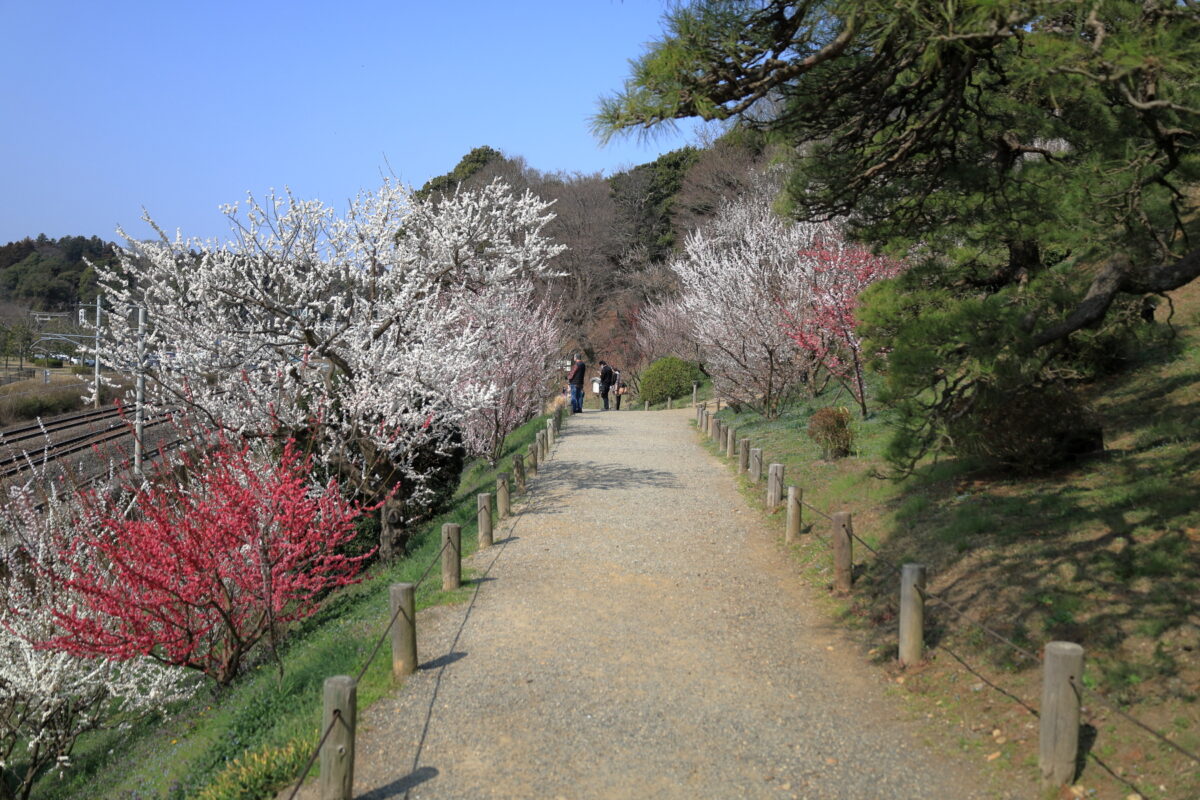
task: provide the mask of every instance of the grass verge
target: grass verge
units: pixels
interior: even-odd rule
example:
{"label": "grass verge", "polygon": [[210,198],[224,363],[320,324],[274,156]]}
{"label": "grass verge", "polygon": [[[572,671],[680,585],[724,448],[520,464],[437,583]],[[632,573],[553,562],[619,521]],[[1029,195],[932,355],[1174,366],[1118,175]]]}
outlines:
{"label": "grass verge", "polygon": [[[274,661],[262,656],[229,689],[216,693],[206,689],[166,717],[130,720],[128,728],[85,736],[76,747],[72,766],[61,775],[45,775],[35,789],[35,797],[59,799],[85,797],[130,800],[205,798],[209,800],[267,798],[294,780],[316,744],[321,712],[323,680],[333,675],[357,675],[389,621],[388,588],[394,582],[415,582],[439,554],[441,524],[452,521],[461,525],[464,557],[477,549],[476,493],[493,490],[497,473],[511,471],[513,456],[526,453],[548,417],[540,415],[509,435],[501,458],[495,467],[477,461],[464,472],[450,509],[418,530],[410,541],[408,555],[396,564],[372,566],[360,583],[332,595],[314,616],[298,624],[281,649],[282,675]],[[386,642],[357,685],[360,712],[394,688]],[[435,604],[463,602],[472,590],[468,582],[457,591],[442,592],[439,567],[435,564],[416,594],[418,610]]]}
{"label": "grass verge", "polygon": [[[927,660],[903,670],[897,664],[898,577],[892,566],[914,561],[930,567],[929,589],[992,631],[1036,655],[1049,640],[1074,641],[1085,647],[1083,754],[1073,797],[1200,798],[1200,765],[1126,720],[1114,707],[1132,715],[1191,753],[1200,753],[1200,491],[1200,315],[1195,315],[1170,353],[1146,353],[1140,368],[1092,388],[1092,401],[1104,419],[1108,449],[1105,456],[1039,478],[1021,479],[983,474],[962,460],[925,464],[910,478],[898,482],[876,477],[885,466],[881,454],[889,433],[886,413],[854,421],[855,445],[851,458],[827,460],[804,432],[810,415],[826,402],[812,401],[796,405],[774,421],[724,408],[718,416],[764,451],[764,463],[784,463],[787,483],[802,487],[804,500],[822,512],[851,511],[855,533],[879,552],[877,556],[855,542],[855,589],[849,598],[828,597],[828,610],[854,632],[865,656],[883,669],[920,715],[942,718],[957,729],[961,747],[990,764],[1036,774],[1041,665],[946,608],[929,604],[926,619]],[[805,507],[802,541],[789,553],[807,580],[828,591],[832,580],[827,519]],[[755,485],[740,477],[748,502],[763,509],[766,475]],[[782,533],[784,511],[767,515]]]}

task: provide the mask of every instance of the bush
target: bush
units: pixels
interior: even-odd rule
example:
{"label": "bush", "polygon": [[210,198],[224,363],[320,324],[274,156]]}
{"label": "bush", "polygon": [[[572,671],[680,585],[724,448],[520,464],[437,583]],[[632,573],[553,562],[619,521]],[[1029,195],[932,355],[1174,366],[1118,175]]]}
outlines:
{"label": "bush", "polygon": [[81,395],[83,386],[78,387],[52,388],[42,393],[10,397],[0,397],[0,424],[10,424],[18,421],[31,420],[35,418],[60,414],[75,410],[82,406]]}
{"label": "bush", "polygon": [[982,388],[975,393],[961,413],[951,415],[947,427],[953,453],[979,459],[985,466],[1000,467],[1019,474],[1034,474],[1103,450],[1103,432],[1096,417],[1074,392],[1059,384],[1043,384],[1003,389],[992,386]]}
{"label": "bush", "polygon": [[837,408],[825,407],[818,410],[812,414],[807,430],[808,436],[821,447],[824,459],[828,460],[847,456],[850,454],[853,442],[853,434],[850,424],[850,411],[844,407]]}
{"label": "bush", "polygon": [[668,356],[657,360],[644,370],[641,376],[639,397],[644,401],[654,404],[665,402],[669,398],[677,398],[689,395],[695,382],[700,380],[700,369],[694,364],[672,356]]}
{"label": "bush", "polygon": [[249,752],[229,763],[210,785],[196,795],[199,800],[244,800],[273,797],[280,789],[295,781],[315,746],[315,740],[300,738],[291,741],[282,747],[266,747],[254,752]]}

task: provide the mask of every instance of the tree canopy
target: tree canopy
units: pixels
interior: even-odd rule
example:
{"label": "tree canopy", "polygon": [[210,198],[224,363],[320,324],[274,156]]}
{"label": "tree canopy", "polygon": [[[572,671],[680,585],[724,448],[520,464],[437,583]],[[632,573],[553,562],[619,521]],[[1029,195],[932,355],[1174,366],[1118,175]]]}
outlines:
{"label": "tree canopy", "polygon": [[87,264],[116,262],[114,245],[96,237],[66,236],[54,241],[42,234],[35,238],[27,238],[0,246],[0,302],[10,302],[40,310],[68,310],[78,303],[93,301],[97,292],[95,271]]}
{"label": "tree canopy", "polygon": [[967,412],[987,390],[1056,386],[1071,375],[1082,341],[1132,317],[1112,311],[1200,277],[1200,251],[1195,244],[1200,99],[1200,6],[1192,0],[1068,2],[1064,0],[936,0],[799,2],[708,0],[683,6],[666,17],[666,35],[635,62],[623,91],[602,102],[595,126],[603,136],[695,115],[763,128],[791,145],[793,170],[786,194],[787,209],[802,219],[844,218],[853,237],[910,258],[912,269],[875,291],[863,314],[878,345],[893,348],[887,369],[891,399],[906,410],[910,435],[897,457],[922,452],[946,434],[937,421]]}

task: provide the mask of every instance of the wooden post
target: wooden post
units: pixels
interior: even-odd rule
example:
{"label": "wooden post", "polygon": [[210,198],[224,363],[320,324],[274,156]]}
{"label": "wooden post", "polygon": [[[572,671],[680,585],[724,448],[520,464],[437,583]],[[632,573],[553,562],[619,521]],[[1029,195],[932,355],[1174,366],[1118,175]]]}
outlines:
{"label": "wooden post", "polygon": [[526,456],[527,466],[529,477],[533,477],[536,476],[538,468],[538,454],[536,445],[531,446]]}
{"label": "wooden post", "polygon": [[915,664],[923,659],[923,641],[924,599],[922,594],[926,584],[926,566],[922,564],[909,563],[902,566],[901,575],[899,621],[899,661],[904,666]]}
{"label": "wooden post", "polygon": [[716,410],[718,413],[721,409],[721,401],[720,397],[716,397],[718,398],[715,398]]}
{"label": "wooden post", "polygon": [[391,629],[392,661],[393,679],[398,680],[415,672],[417,667],[417,656],[415,618],[415,583],[397,583],[389,586],[389,597],[391,613],[395,620]]}
{"label": "wooden post", "polygon": [[673,398],[669,397],[668,398],[666,408],[669,410],[673,408]]}
{"label": "wooden post", "polygon": [[751,481],[756,482],[762,478],[762,448],[750,448],[749,455],[749,476]]}
{"label": "wooden post", "polygon": [[518,493],[525,493],[526,487],[526,472],[524,458],[521,454],[515,454],[512,461],[513,472],[515,488]]}
{"label": "wooden post", "polygon": [[320,751],[319,793],[321,800],[352,800],[355,747],[356,707],[356,681],[350,676],[336,676],[325,679],[323,687],[322,735],[326,730],[331,730]]}
{"label": "wooden post", "polygon": [[739,440],[738,463],[738,474],[747,472],[749,468],[749,460],[750,442],[749,438],[742,438]]}
{"label": "wooden post", "polygon": [[553,420],[547,420],[546,427],[547,450],[553,446],[555,441],[554,430],[554,424]]}
{"label": "wooden post", "polygon": [[649,402],[647,399],[644,404],[644,409],[645,411],[649,411]]}
{"label": "wooden post", "polygon": [[1056,641],[1046,644],[1044,653],[1042,700],[1040,714],[1039,764],[1044,785],[1066,786],[1073,782],[1076,770],[1080,721],[1079,698],[1074,683],[1080,683],[1082,678],[1084,650],[1078,643]]}
{"label": "wooden post", "polygon": [[836,593],[846,595],[852,590],[852,562],[851,515],[847,512],[837,512],[832,515],[833,525],[832,543],[834,554],[834,566],[835,572],[834,589]]}
{"label": "wooden post", "polygon": [[735,458],[736,454],[736,429],[731,426],[727,430],[725,446],[727,458],[731,460]]}
{"label": "wooden post", "polygon": [[458,589],[461,585],[461,526],[455,523],[445,523],[442,527],[442,565],[443,591]]}
{"label": "wooden post", "polygon": [[693,381],[692,401],[692,405],[694,408],[697,404],[697,399],[698,383],[694,382]]}
{"label": "wooden post", "polygon": [[784,465],[776,463],[769,464],[766,499],[766,506],[769,511],[775,511],[782,502],[785,470]]}
{"label": "wooden post", "polygon": [[798,539],[800,533],[802,516],[801,500],[802,496],[802,489],[795,486],[789,486],[787,493],[786,526],[785,531],[785,543],[794,544]]}
{"label": "wooden post", "polygon": [[508,518],[510,511],[510,502],[508,480],[508,473],[498,473],[496,481],[497,515],[500,520]]}
{"label": "wooden post", "polygon": [[488,493],[478,493],[477,498],[477,533],[478,547],[482,549],[493,545],[493,532],[491,510],[492,495]]}
{"label": "wooden post", "polygon": [[715,441],[719,441],[721,434],[721,430],[723,423],[718,419],[714,419],[711,434],[711,438]]}

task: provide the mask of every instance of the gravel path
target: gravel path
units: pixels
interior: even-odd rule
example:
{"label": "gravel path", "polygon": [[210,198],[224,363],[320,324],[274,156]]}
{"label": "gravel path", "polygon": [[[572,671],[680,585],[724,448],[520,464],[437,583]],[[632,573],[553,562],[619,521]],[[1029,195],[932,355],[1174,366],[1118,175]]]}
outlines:
{"label": "gravel path", "polygon": [[671,412],[589,412],[572,418],[515,518],[497,532],[498,546],[474,555],[472,565],[481,577],[469,604],[423,611],[417,622],[422,667],[407,685],[361,715],[355,791],[365,800],[395,798],[964,798],[1029,797],[1028,788],[988,789],[995,776],[945,747],[941,734],[903,711],[848,643],[823,620],[756,513],[747,509],[727,469],[699,447],[688,409]]}

